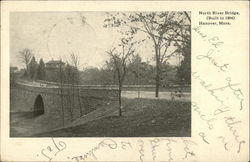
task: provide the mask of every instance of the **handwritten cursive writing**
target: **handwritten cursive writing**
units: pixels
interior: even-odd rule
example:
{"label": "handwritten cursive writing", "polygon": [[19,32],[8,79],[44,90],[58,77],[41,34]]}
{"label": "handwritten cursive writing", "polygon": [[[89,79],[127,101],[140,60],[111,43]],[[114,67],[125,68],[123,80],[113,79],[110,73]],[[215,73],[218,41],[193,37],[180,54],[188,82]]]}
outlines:
{"label": "handwritten cursive writing", "polygon": [[49,145],[45,147],[47,148],[43,148],[41,151],[41,155],[46,158],[49,162],[55,158],[59,152],[60,152],[66,149],[66,143],[62,141],[59,141],[58,143],[53,139],[55,138],[51,138],[53,145]]}
{"label": "handwritten cursive writing", "polygon": [[110,139],[105,139],[103,140],[97,145],[91,149],[86,153],[82,155],[78,156],[75,156],[70,159],[77,161],[84,160],[89,157],[91,157],[95,159],[96,161],[97,159],[97,158],[95,154],[96,151],[105,146],[109,146],[107,147],[111,149],[115,149],[117,148],[117,144],[114,140]]}
{"label": "handwritten cursive writing", "polygon": [[238,101],[239,99],[240,105],[239,103],[240,107],[240,110],[244,109],[243,108],[243,103],[244,97],[241,89],[239,88],[233,88],[240,85],[241,84],[237,83],[232,84],[231,81],[231,77],[228,77],[224,79],[227,81],[227,84],[224,86],[212,89],[212,91],[216,91],[218,90],[222,91],[226,89],[228,89],[232,91],[234,96],[235,96]]}
{"label": "handwritten cursive writing", "polygon": [[197,73],[199,72],[192,72],[192,76],[195,80],[199,81],[200,84],[212,97],[221,104],[225,106],[226,106],[223,99],[218,95],[215,94],[215,90],[214,92],[210,87],[213,85],[206,82],[208,81],[206,81]]}
{"label": "handwritten cursive writing", "polygon": [[182,138],[182,140],[185,146],[184,148],[185,154],[185,158],[188,158],[189,156],[192,157],[190,156],[195,156],[195,153],[192,151],[191,150],[189,146],[196,145],[197,145],[194,141],[188,140]]}
{"label": "handwritten cursive writing", "polygon": [[219,36],[214,36],[210,37],[202,31],[202,27],[201,26],[197,26],[192,28],[195,33],[197,33],[200,38],[204,41],[205,41],[211,45],[212,47],[217,48],[221,45],[225,43],[219,39],[221,38],[217,37]]}
{"label": "handwritten cursive writing", "polygon": [[171,139],[167,139],[167,141],[166,145],[168,149],[168,161],[171,162],[169,161],[173,160],[172,155],[172,147],[171,149],[170,145],[172,142],[176,142],[176,141]]}
{"label": "handwritten cursive writing", "polygon": [[192,107],[193,107],[195,112],[197,112],[200,118],[201,119],[207,123],[205,124],[207,124],[209,129],[211,130],[215,128],[214,127],[212,123],[215,119],[216,121],[216,118],[212,118],[208,119],[205,118],[206,115],[201,112],[201,108],[195,103],[197,102],[192,102]]}
{"label": "handwritten cursive writing", "polygon": [[196,26],[198,27],[194,27],[193,30],[205,41],[208,36],[207,37],[207,33],[206,35],[205,33],[201,31],[201,26]]}
{"label": "handwritten cursive writing", "polygon": [[151,150],[153,160],[155,160],[157,156],[156,153],[156,147],[159,147],[158,143],[159,141],[159,139],[153,139],[155,140],[150,140],[151,145],[152,149],[152,152]]}
{"label": "handwritten cursive writing", "polygon": [[[246,143],[241,137],[239,131],[238,125],[242,123],[242,120],[237,120],[231,110],[238,110],[240,111],[244,109],[243,105],[244,99],[244,95],[242,89],[239,88],[240,84],[234,82],[229,70],[230,65],[227,61],[223,60],[223,56],[221,52],[224,43],[222,39],[218,36],[210,36],[203,30],[201,26],[197,26],[192,28],[200,40],[202,40],[207,47],[205,50],[206,52],[199,54],[195,57],[197,61],[202,61],[207,64],[206,68],[215,67],[216,71],[209,71],[217,73],[215,76],[218,75],[220,80],[224,80],[222,84],[219,82],[213,84],[205,77],[203,77],[201,73],[196,72],[192,72],[192,77],[219,105],[213,110],[213,116],[205,112],[200,108],[196,102],[191,103],[194,110],[199,116],[201,120],[206,122],[209,127],[209,131],[213,129],[215,124],[211,121],[217,120],[216,124],[217,123],[221,124],[225,124],[225,129],[228,129],[233,137],[233,141],[238,145],[230,145],[231,146],[237,146],[237,153],[240,153],[242,145]],[[217,137],[221,142],[225,150],[229,151],[229,144],[233,142],[229,140],[232,138],[225,136],[221,135]],[[209,137],[208,139],[207,132],[199,132],[198,134],[205,143],[208,144],[212,143]],[[233,103],[238,103],[239,106],[235,107]],[[218,87],[217,83],[221,84]]]}
{"label": "handwritten cursive writing", "polygon": [[141,162],[143,162],[144,152],[144,141],[140,139],[140,140],[137,141],[140,143],[139,146],[140,147],[139,151],[140,157],[139,157]]}
{"label": "handwritten cursive writing", "polygon": [[210,144],[206,139],[205,137],[206,137],[205,133],[204,132],[200,132],[199,135],[205,143]]}
{"label": "handwritten cursive writing", "polygon": [[225,142],[225,137],[221,136],[217,137],[222,140],[220,141],[224,144],[224,148],[227,152],[228,151],[228,147],[227,146],[228,142]]}
{"label": "handwritten cursive writing", "polygon": [[235,117],[229,116],[231,117],[224,117],[225,121],[226,124],[229,130],[232,134],[233,135],[235,140],[238,144],[239,145],[237,153],[238,151],[238,154],[241,150],[241,145],[245,143],[245,141],[243,140],[239,140],[239,135],[237,131],[234,127],[234,125],[236,125],[242,122],[238,120],[239,121],[235,121]]}
{"label": "handwritten cursive writing", "polygon": [[199,55],[195,57],[199,60],[201,60],[205,59],[211,62],[212,64],[213,65],[219,69],[221,71],[225,72],[227,69],[229,65],[228,63],[221,63],[223,64],[218,63],[218,61],[212,56],[215,52],[215,50],[213,49],[209,49],[207,53],[205,54],[207,55]]}

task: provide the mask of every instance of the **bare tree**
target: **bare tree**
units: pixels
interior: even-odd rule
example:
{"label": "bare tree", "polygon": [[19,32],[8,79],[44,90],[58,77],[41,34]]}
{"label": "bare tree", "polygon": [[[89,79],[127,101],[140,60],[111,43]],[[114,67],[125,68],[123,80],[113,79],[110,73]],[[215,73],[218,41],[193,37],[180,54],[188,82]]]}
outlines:
{"label": "bare tree", "polygon": [[62,111],[62,115],[63,127],[64,125],[64,111],[63,96],[63,87],[62,74],[63,76],[62,67],[62,62],[60,58],[59,70],[59,74],[60,84],[60,98]]}
{"label": "bare tree", "polygon": [[[160,82],[161,74],[161,69],[162,63],[167,61],[173,56],[180,52],[178,45],[183,44],[189,41],[190,32],[190,23],[191,19],[187,12],[151,12],[129,13],[125,13],[115,12],[117,13],[108,14],[108,18],[104,20],[104,27],[127,27],[134,35],[139,31],[146,34],[149,39],[152,40],[156,64],[156,74],[155,79],[156,83],[155,96],[158,97],[159,91]],[[175,47],[175,50],[170,50],[171,48]],[[189,33],[189,34],[184,34],[182,33]]]}
{"label": "bare tree", "polygon": [[71,64],[74,66],[75,70],[76,71],[72,73],[74,73],[73,76],[73,84],[72,82],[73,90],[73,95],[75,90],[74,82],[76,81],[76,82],[77,98],[79,103],[80,109],[80,115],[83,116],[83,113],[81,101],[80,91],[79,84],[79,78],[80,80],[79,76],[80,76],[79,72],[80,60],[79,56],[72,52],[71,51],[70,58]]}
{"label": "bare tree", "polygon": [[19,54],[18,57],[20,62],[25,64],[27,73],[28,71],[28,69],[29,63],[33,55],[31,50],[27,48],[24,49],[20,51],[19,50]]}
{"label": "bare tree", "polygon": [[127,73],[127,66],[130,60],[130,56],[132,56],[133,55],[135,51],[134,48],[135,42],[132,42],[132,37],[126,39],[125,38],[121,39],[121,43],[118,46],[118,48],[113,48],[110,50],[105,52],[109,53],[108,54],[110,58],[109,62],[112,66],[113,64],[113,69],[116,73],[117,75],[118,87],[118,91],[119,109],[119,116],[122,116],[122,112],[121,105],[122,105],[121,100],[121,94],[124,80]]}
{"label": "bare tree", "polygon": [[73,121],[73,115],[72,106],[71,97],[72,95],[71,96],[72,91],[71,93],[70,79],[72,74],[70,73],[72,72],[71,67],[67,61],[66,69],[66,73],[67,87],[67,104],[70,109],[71,121]]}

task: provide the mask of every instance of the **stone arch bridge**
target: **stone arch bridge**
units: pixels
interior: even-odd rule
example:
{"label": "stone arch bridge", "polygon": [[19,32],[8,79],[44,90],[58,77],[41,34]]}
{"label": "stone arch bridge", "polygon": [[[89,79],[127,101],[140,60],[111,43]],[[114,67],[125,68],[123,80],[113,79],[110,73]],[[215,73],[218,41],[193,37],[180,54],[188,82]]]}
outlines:
{"label": "stone arch bridge", "polygon": [[27,85],[19,83],[14,84],[16,85],[11,86],[10,91],[10,112],[32,112],[35,116],[45,114],[43,115],[48,115],[56,119],[63,116],[66,123],[78,118],[83,114],[84,115],[94,110],[100,104],[103,102],[107,102],[110,100],[116,100],[118,96],[118,90],[114,88],[98,87],[82,87],[78,89],[73,89],[73,91],[71,87],[58,88],[60,87],[44,87]]}

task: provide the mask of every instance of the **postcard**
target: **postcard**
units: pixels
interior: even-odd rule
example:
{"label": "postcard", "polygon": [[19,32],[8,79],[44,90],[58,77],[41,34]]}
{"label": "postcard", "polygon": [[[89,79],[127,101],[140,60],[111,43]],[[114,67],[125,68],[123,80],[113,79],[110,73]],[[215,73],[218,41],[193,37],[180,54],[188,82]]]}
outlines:
{"label": "postcard", "polygon": [[54,162],[115,161],[119,162],[152,161],[178,162],[183,161],[204,162],[208,161],[239,162],[249,161],[249,1],[84,1],[1,1],[1,134],[0,161],[43,161]]}

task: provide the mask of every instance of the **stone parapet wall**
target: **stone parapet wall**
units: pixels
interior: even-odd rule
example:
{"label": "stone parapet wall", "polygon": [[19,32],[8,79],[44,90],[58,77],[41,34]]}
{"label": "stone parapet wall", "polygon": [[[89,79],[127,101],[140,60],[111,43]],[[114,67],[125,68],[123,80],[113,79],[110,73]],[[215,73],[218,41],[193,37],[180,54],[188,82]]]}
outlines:
{"label": "stone parapet wall", "polygon": [[[82,88],[78,91],[77,89],[74,90],[66,88],[61,89],[59,88],[55,88],[37,87],[19,84],[16,84],[10,88],[10,112],[30,112],[34,111],[34,104],[36,99],[38,95],[41,95],[44,103],[44,115],[50,116],[54,119],[63,121],[62,117],[64,117],[65,123],[68,123],[80,117],[81,113],[80,106],[82,109],[82,116],[96,109],[105,102],[114,101],[118,99],[118,90],[114,89],[86,88]],[[77,96],[79,91],[80,97]]]}

